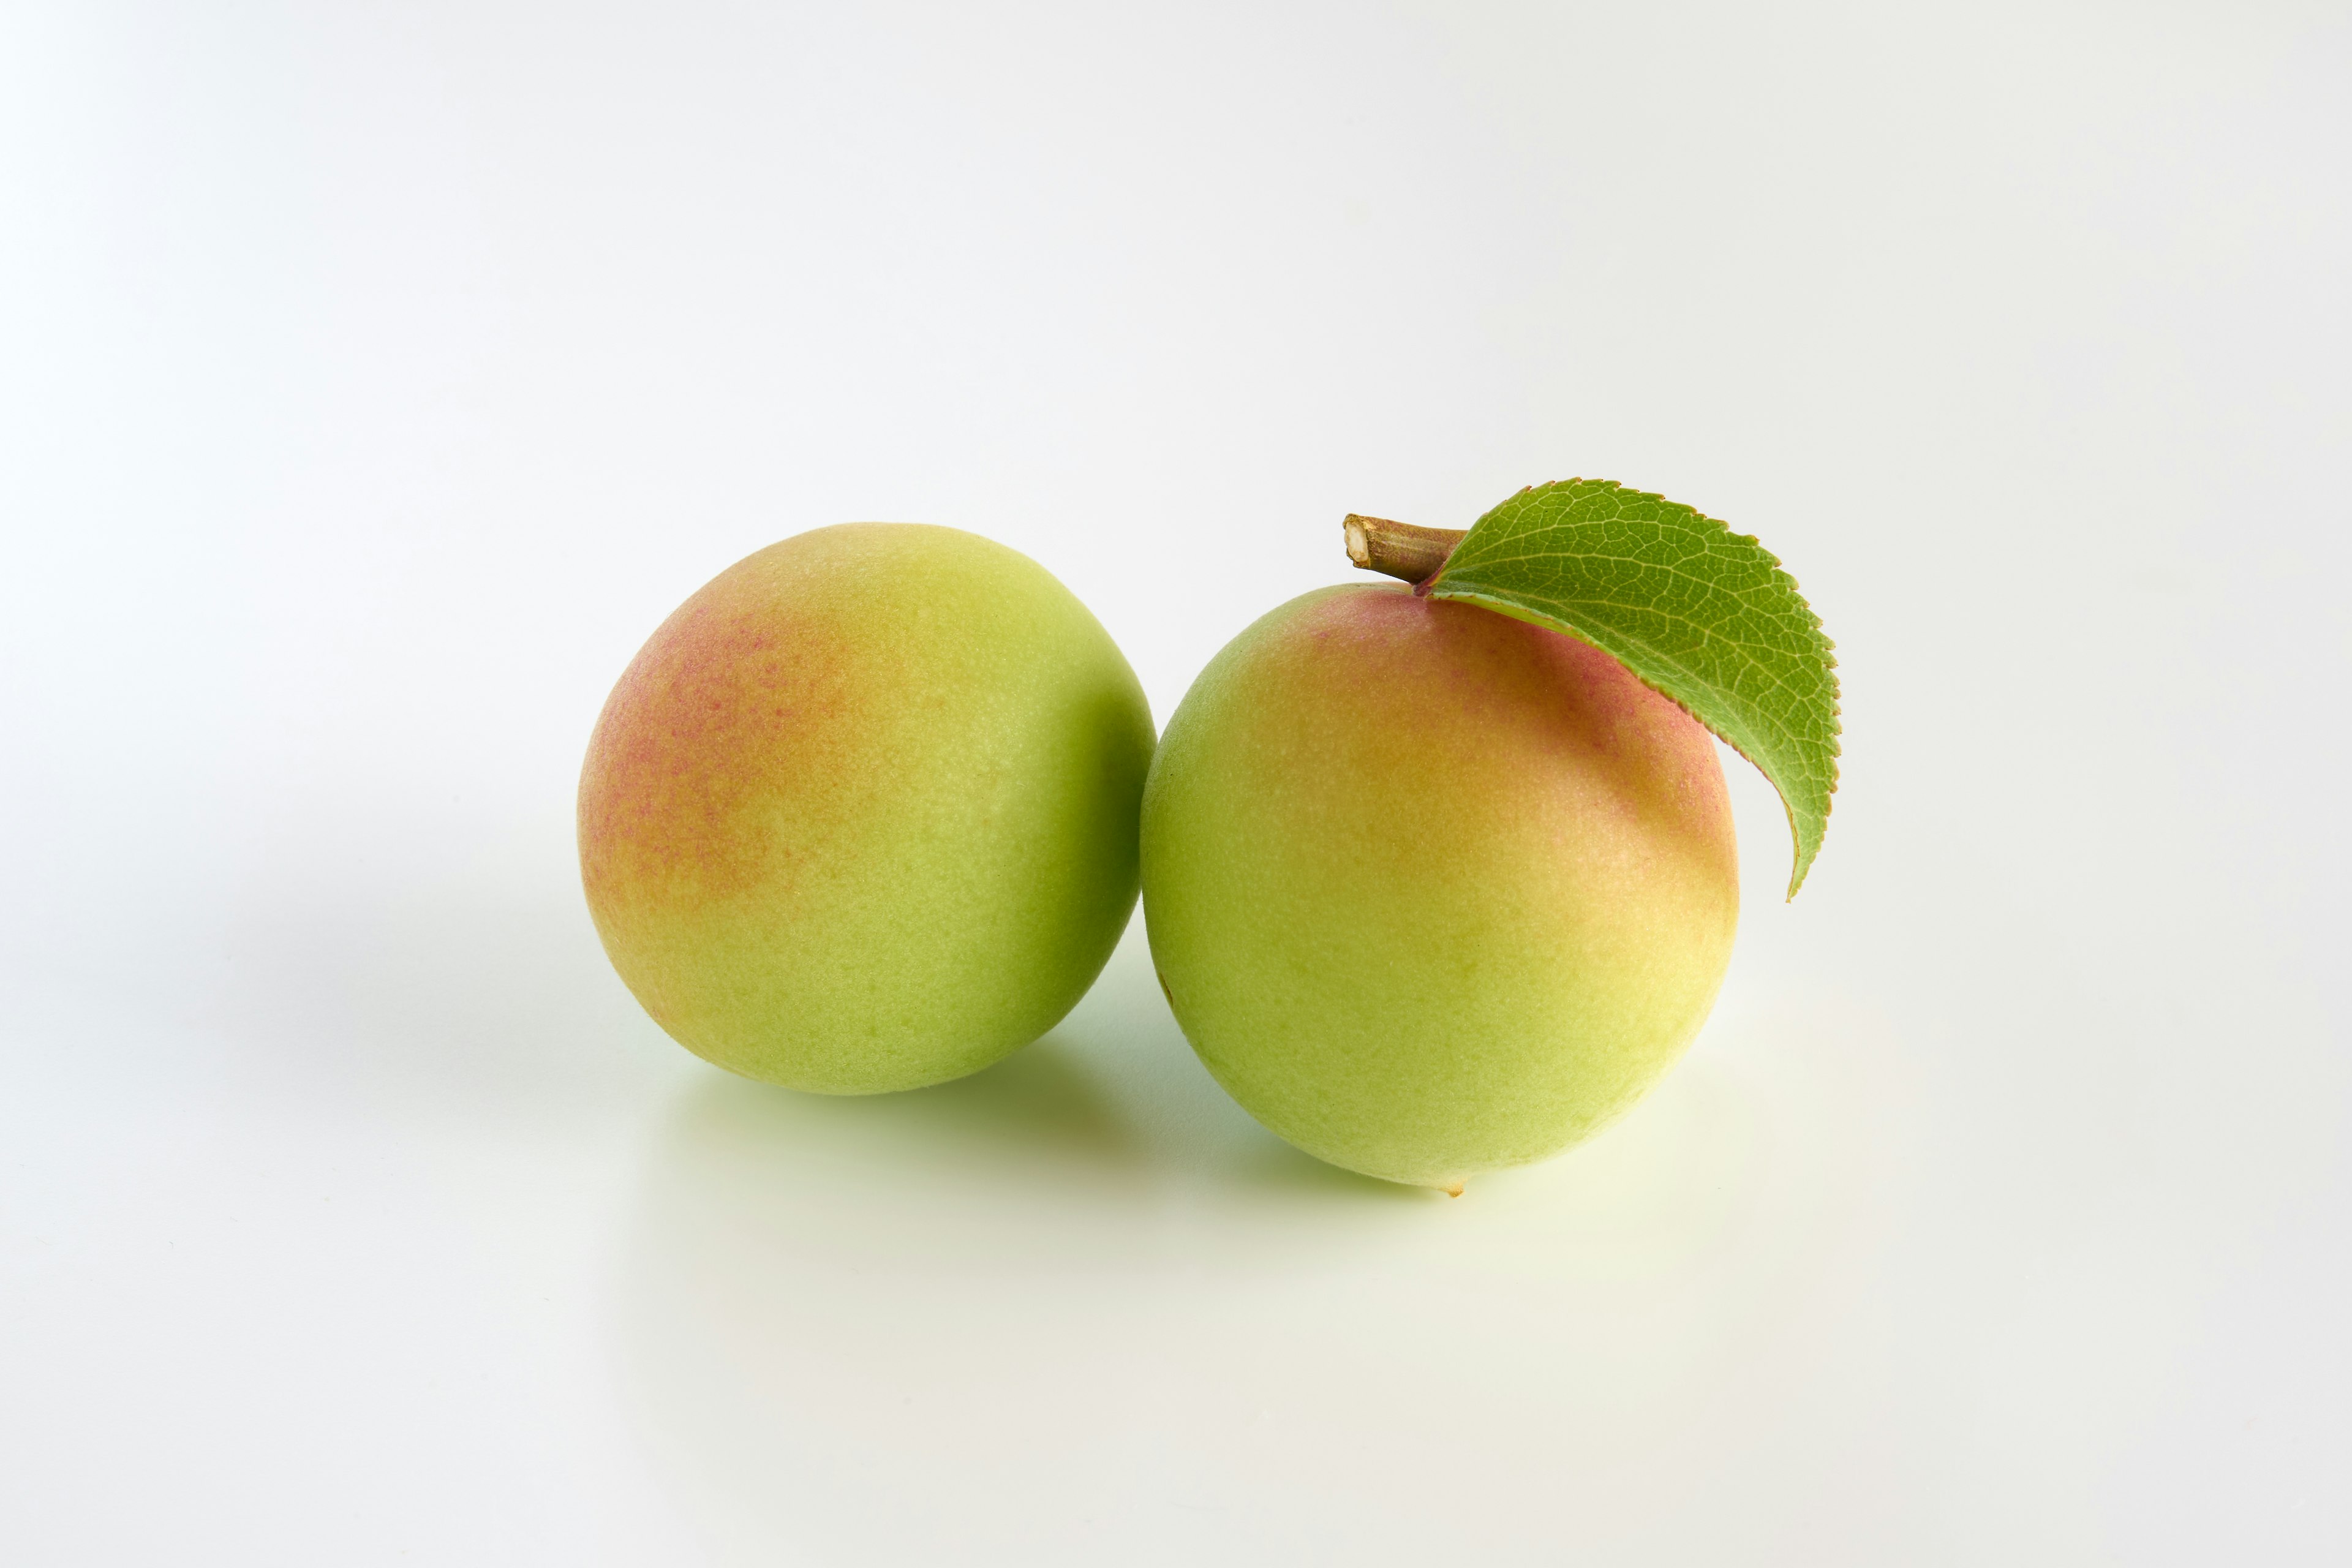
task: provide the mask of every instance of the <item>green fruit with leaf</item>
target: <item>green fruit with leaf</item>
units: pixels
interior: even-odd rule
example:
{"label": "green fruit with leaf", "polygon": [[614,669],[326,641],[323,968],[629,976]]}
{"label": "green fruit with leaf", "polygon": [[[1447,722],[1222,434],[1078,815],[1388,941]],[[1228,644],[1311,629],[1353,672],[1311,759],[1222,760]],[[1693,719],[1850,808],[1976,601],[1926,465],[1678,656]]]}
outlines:
{"label": "green fruit with leaf", "polygon": [[1151,952],[1172,1009],[1205,1066],[1253,1116],[1311,1154],[1372,1176],[1458,1192],[1471,1174],[1542,1159],[1580,1141],[1630,1106],[1684,1051],[1708,1014],[1730,954],[1738,915],[1737,853],[1727,796],[1710,730],[1756,763],[1781,791],[1796,842],[1791,897],[1820,847],[1835,779],[1839,709],[1830,641],[1774,556],[1691,509],[1604,481],[1573,480],[1521,490],[1462,534],[1350,516],[1347,541],[1356,563],[1414,584],[1325,588],[1278,607],[1244,631],[1204,669],[1170,722],[1149,774],[1142,808],[1141,877]]}

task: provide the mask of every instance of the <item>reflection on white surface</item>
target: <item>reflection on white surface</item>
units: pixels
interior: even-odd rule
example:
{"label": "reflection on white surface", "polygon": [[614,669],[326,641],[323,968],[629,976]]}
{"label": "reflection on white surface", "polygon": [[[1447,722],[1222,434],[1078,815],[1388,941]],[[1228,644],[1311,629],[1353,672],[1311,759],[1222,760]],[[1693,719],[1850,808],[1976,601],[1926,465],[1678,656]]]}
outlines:
{"label": "reflection on white surface", "polygon": [[[1475,1545],[1529,1554],[1650,1528],[1628,1501],[1645,1448],[1755,1443],[1791,1388],[1747,1386],[1740,1367],[1809,1352],[1844,1254],[1864,1244],[1903,1176],[1883,1043],[1838,1026],[1811,1041],[1785,1024],[1704,1047],[1617,1128],[1548,1166],[1479,1179],[1462,1201],[1332,1171],[1255,1128],[1192,1061],[1153,986],[1137,928],[1081,1012],[1042,1044],[965,1082],[877,1100],[824,1100],[709,1074],[680,1094],[652,1152],[623,1266],[622,1359],[633,1417],[678,1494],[748,1561],[781,1538],[916,1561],[962,1548],[1072,1562],[1150,1521],[1152,1561],[1184,1562],[1245,1525],[1253,1539],[1379,1552]],[[1780,1058],[1760,1086],[1721,1059],[1746,1047]],[[1532,1498],[1560,1513],[1557,1529],[1529,1528]]]}

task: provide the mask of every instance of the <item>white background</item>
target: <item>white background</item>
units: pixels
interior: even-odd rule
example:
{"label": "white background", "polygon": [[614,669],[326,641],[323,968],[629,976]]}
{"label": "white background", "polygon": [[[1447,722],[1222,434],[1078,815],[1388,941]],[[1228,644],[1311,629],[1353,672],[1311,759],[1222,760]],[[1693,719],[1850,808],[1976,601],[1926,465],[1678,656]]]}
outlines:
{"label": "white background", "polygon": [[[2304,1563],[2352,1554],[2352,1070],[2343,1003],[2352,31],[2339,5],[2058,6],[103,5],[19,3],[0,13],[0,1546],[8,1563]],[[1137,925],[1095,992],[1046,1042],[965,1084],[876,1101],[820,1101],[730,1079],[663,1039],[605,966],[578,896],[570,818],[579,755],[609,683],[674,603],[735,558],[803,528],[861,517],[952,522],[1034,554],[1122,641],[1162,721],[1225,638],[1293,593],[1343,577],[1343,511],[1459,526],[1520,485],[1576,473],[1654,488],[1760,534],[1791,566],[1841,645],[1849,738],[1827,851],[1793,906],[1777,802],[1735,757],[1748,907],[1724,999],[1688,1060],[1631,1119],[1581,1152],[1446,1200],[1328,1172],[1261,1131],[1196,1067],[1151,983]]]}

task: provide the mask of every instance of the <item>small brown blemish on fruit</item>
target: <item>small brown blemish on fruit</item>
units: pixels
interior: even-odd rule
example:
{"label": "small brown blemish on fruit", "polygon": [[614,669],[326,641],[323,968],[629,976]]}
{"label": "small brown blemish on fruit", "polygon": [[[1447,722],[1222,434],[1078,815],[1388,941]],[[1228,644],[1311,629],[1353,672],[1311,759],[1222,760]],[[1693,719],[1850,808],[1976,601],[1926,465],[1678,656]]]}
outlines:
{"label": "small brown blemish on fruit", "polygon": [[1172,994],[1162,973],[1155,966],[1154,973],[1163,995],[1172,1012],[1174,1008]]}

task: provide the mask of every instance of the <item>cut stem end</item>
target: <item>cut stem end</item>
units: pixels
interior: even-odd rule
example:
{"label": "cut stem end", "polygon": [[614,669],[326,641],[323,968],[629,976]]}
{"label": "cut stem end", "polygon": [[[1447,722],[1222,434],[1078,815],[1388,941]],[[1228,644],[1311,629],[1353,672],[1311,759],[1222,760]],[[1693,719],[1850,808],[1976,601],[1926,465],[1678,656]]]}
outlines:
{"label": "cut stem end", "polygon": [[1466,534],[1466,531],[1433,529],[1352,513],[1342,521],[1348,555],[1354,565],[1421,585],[1434,577]]}

